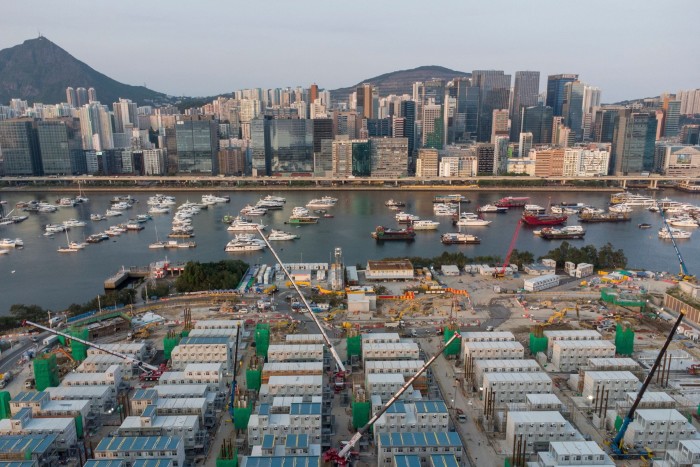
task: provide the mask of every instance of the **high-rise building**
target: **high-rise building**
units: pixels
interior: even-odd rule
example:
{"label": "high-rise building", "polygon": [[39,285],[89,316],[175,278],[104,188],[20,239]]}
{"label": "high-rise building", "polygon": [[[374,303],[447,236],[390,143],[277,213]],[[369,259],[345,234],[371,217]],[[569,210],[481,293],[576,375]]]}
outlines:
{"label": "high-rise building", "polygon": [[69,106],[75,108],[79,107],[78,102],[77,95],[75,89],[71,87],[67,87],[66,90],[66,96],[67,102]]}
{"label": "high-rise building", "polygon": [[331,143],[335,136],[333,132],[334,125],[333,119],[329,118],[317,118],[312,120],[313,138],[314,172],[321,176],[326,175],[326,172],[331,170]]}
{"label": "high-rise building", "polygon": [[681,144],[696,145],[700,144],[700,125],[694,124],[683,125],[680,137]]}
{"label": "high-rise building", "polygon": [[475,146],[477,161],[477,170],[479,175],[493,175],[497,173],[498,167],[497,155],[495,149],[495,144],[487,143],[480,143]]}
{"label": "high-rise building", "polygon": [[113,108],[115,128],[115,133],[124,133],[129,127],[134,128],[139,128],[137,116],[137,104],[128,99],[121,99],[120,97],[119,102],[113,103]]}
{"label": "high-rise building", "polygon": [[366,139],[337,139],[332,142],[332,175],[342,177],[353,176],[368,177],[372,175],[371,158],[371,143]]}
{"label": "high-rise building", "polygon": [[511,141],[517,141],[521,132],[522,126],[522,113],[524,108],[536,106],[538,102],[540,73],[537,71],[516,71],[515,77],[510,116],[511,126],[510,137]]}
{"label": "high-rise building", "polygon": [[166,164],[167,158],[165,149],[145,149],[143,153],[144,175],[164,175],[166,172]]}
{"label": "high-rise building", "polygon": [[563,148],[553,148],[555,149],[537,150],[535,158],[535,176],[540,177],[559,176],[563,176],[565,149]]}
{"label": "high-rise building", "polygon": [[[83,149],[100,151],[114,148],[111,117],[106,107],[97,102],[92,102],[81,107],[79,113]],[[80,93],[78,95],[80,99]]]}
{"label": "high-rise building", "polygon": [[506,109],[494,109],[492,113],[492,126],[490,142],[495,143],[497,138],[503,136],[508,136],[509,132],[508,129],[509,115],[509,111]]}
{"label": "high-rise building", "polygon": [[442,106],[431,101],[423,105],[422,126],[422,146],[439,150],[443,148],[444,143],[443,136],[444,128],[443,111]]}
{"label": "high-rise building", "polygon": [[377,108],[374,105],[374,98],[375,91],[373,85],[369,83],[364,83],[356,88],[357,98],[356,96],[357,101],[356,108],[358,114],[364,118],[373,118]]}
{"label": "high-rise building", "polygon": [[318,90],[318,85],[314,83],[310,85],[309,92],[309,103],[313,105],[318,97],[319,97]]}
{"label": "high-rise building", "polygon": [[528,133],[532,133],[532,142],[534,145],[543,144],[550,144],[552,140],[553,116],[553,112],[552,108],[547,106],[538,105],[536,106],[524,108],[522,112],[522,132]]}
{"label": "high-rise building", "polygon": [[691,90],[679,91],[676,95],[676,99],[681,101],[680,114],[683,115],[689,115],[700,114],[700,89]]}
{"label": "high-rise building", "polygon": [[419,150],[418,157],[416,161],[416,177],[421,178],[434,178],[438,176],[438,171],[439,167],[438,165],[439,155],[436,149],[424,148]]}
{"label": "high-rise building", "polygon": [[522,158],[529,156],[530,149],[532,149],[533,143],[533,134],[529,132],[520,133],[519,140],[518,153],[518,157]]}
{"label": "high-rise building", "polygon": [[76,90],[77,102],[77,107],[81,107],[89,103],[88,92],[86,88],[82,87],[78,87]]}
{"label": "high-rise building", "polygon": [[562,105],[562,115],[565,120],[565,124],[570,128],[574,135],[576,141],[582,141],[583,137],[583,104],[584,84],[577,80],[565,83],[564,88],[564,101]]}
{"label": "high-rise building", "polygon": [[246,174],[245,156],[246,152],[242,147],[228,147],[224,148],[220,148],[218,154],[218,160],[219,174],[240,176]]}
{"label": "high-rise building", "polygon": [[43,175],[43,170],[41,163],[40,152],[37,135],[36,123],[34,119],[26,118],[19,118],[0,121],[0,154],[2,154],[4,166],[4,174],[10,176],[20,176]]}
{"label": "high-rise building", "polygon": [[474,70],[472,74],[472,80],[475,85],[479,87],[479,104],[477,128],[477,141],[491,141],[493,109],[509,109],[509,103],[511,76],[506,74],[502,71],[496,70]]}
{"label": "high-rise building", "polygon": [[603,108],[596,111],[593,135],[594,142],[612,143],[614,134],[615,119],[622,108]]}
{"label": "high-rise building", "polygon": [[371,164],[371,170],[372,176],[383,177],[400,177],[408,175],[408,142],[407,138],[370,138]]}
{"label": "high-rise building", "polygon": [[88,98],[88,103],[98,101],[96,92],[95,88],[91,87],[90,87],[87,92]]}
{"label": "high-rise building", "polygon": [[678,136],[679,132],[679,123],[681,102],[677,100],[665,100],[664,105],[664,121],[663,136],[668,138]]}
{"label": "high-rise building", "polygon": [[610,165],[611,167],[612,175],[624,175],[653,170],[654,162],[655,138],[657,121],[654,112],[642,112],[630,109],[626,109],[619,112],[615,120],[615,124]]}
{"label": "high-rise building", "polygon": [[403,117],[392,116],[391,121],[392,127],[391,136],[396,137],[406,137],[405,130],[406,119]]}
{"label": "high-rise building", "polygon": [[387,136],[389,137],[393,136],[392,131],[392,119],[389,117],[385,118],[377,119],[363,119],[363,125],[366,129],[368,137],[383,137]]}
{"label": "high-rise building", "polygon": [[361,127],[361,117],[354,111],[334,111],[333,114],[334,134],[337,136],[348,136],[349,139],[354,139],[359,135],[359,131]]}
{"label": "high-rise building", "polygon": [[252,165],[253,175],[272,175],[276,173],[310,173],[314,171],[313,120],[297,119],[273,119],[267,116],[263,119],[256,119],[251,122],[251,135]]}
{"label": "high-rise building", "polygon": [[578,74],[560,74],[556,75],[549,75],[547,85],[546,106],[552,107],[554,116],[563,116],[563,108],[566,92],[565,87],[566,83],[572,82],[578,80]]}
{"label": "high-rise building", "polygon": [[408,145],[409,157],[412,158],[413,156],[415,145],[415,131],[416,109],[416,102],[409,100],[405,100],[401,102],[401,116],[405,119],[404,128],[404,135],[408,140]]}
{"label": "high-rise building", "polygon": [[61,119],[38,121],[37,126],[38,141],[44,175],[60,175],[83,174],[87,172],[84,155],[82,149],[82,140],[80,134],[80,121],[76,119],[66,117]]}
{"label": "high-rise building", "polygon": [[194,116],[193,117],[178,121],[175,128],[178,160],[178,173],[208,173],[214,175],[218,174],[218,123],[214,120],[203,117],[199,118]]}

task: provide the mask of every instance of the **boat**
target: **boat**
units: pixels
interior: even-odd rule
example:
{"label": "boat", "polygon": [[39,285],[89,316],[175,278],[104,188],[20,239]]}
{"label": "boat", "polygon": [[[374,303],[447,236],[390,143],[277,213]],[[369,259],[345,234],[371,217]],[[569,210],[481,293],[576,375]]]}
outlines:
{"label": "boat", "polygon": [[531,213],[542,214],[546,213],[546,208],[536,204],[527,204],[524,206],[524,210]]}
{"label": "boat", "polygon": [[17,238],[13,239],[6,238],[0,240],[0,248],[5,249],[14,248],[18,248],[23,247],[23,242],[21,239]]}
{"label": "boat", "polygon": [[393,199],[389,199],[389,200],[385,202],[385,206],[390,207],[405,207],[406,205],[406,203],[401,201],[398,201]]}
{"label": "boat", "polygon": [[56,250],[61,253],[66,253],[75,252],[79,251],[84,248],[85,245],[79,244],[75,242],[71,242],[68,236],[68,232],[66,230],[66,234],[67,246],[65,247],[60,247]]}
{"label": "boat", "polygon": [[263,198],[264,201],[271,201],[275,202],[286,203],[286,199],[282,197],[279,197],[271,195],[268,195]]}
{"label": "boat", "polygon": [[5,249],[0,249],[0,257],[1,255],[5,255],[9,254],[9,250]]}
{"label": "boat", "polygon": [[553,205],[551,206],[550,207],[550,211],[555,214],[565,214],[570,215],[579,213],[581,208],[571,207],[565,207]]}
{"label": "boat", "polygon": [[271,241],[281,241],[298,239],[300,237],[295,234],[283,231],[273,229],[267,238]]}
{"label": "boat", "polygon": [[293,208],[291,216],[292,214],[293,218],[295,216],[306,216],[310,214],[310,211],[305,207],[298,206]]}
{"label": "boat", "polygon": [[459,218],[454,225],[461,226],[488,226],[492,221],[480,218],[477,214],[471,213],[462,213]]}
{"label": "boat", "polygon": [[561,215],[555,214],[541,214],[533,213],[525,211],[522,216],[522,221],[529,225],[557,225],[562,224],[566,222],[569,216],[562,214]]}
{"label": "boat", "polygon": [[420,220],[419,216],[408,213],[401,211],[395,215],[395,219],[400,223],[409,223],[414,222]]}
{"label": "boat", "polygon": [[220,203],[226,203],[230,202],[230,197],[228,196],[218,196],[211,194],[207,194],[209,195],[202,195],[202,203],[208,205],[210,205]]}
{"label": "boat", "polygon": [[446,203],[453,204],[468,203],[471,201],[463,195],[459,194],[438,194],[440,195],[435,195],[433,199],[433,203]]}
{"label": "boat", "polygon": [[370,234],[375,240],[380,241],[413,241],[416,235],[412,227],[408,227],[404,229],[394,229],[381,226],[377,226],[375,231]]}
{"label": "boat", "polygon": [[306,215],[308,216],[291,216],[288,221],[285,221],[285,224],[314,224],[318,223],[319,216],[312,216]]}
{"label": "boat", "polygon": [[[117,203],[124,202],[134,205],[137,201],[137,200],[129,195],[115,195],[110,201],[112,204]],[[162,195],[156,195],[159,196],[164,196]]]}
{"label": "boat", "polygon": [[123,202],[114,203],[111,205],[111,209],[123,211],[124,210],[131,209],[132,205],[126,202],[121,201]]}
{"label": "boat", "polygon": [[334,215],[326,213],[326,214],[323,215],[324,218],[334,218]]}
{"label": "boat", "polygon": [[446,233],[441,236],[441,242],[446,245],[455,244],[479,244],[480,242],[479,237],[470,234],[462,233]]}
{"label": "boat", "polygon": [[252,222],[239,216],[234,219],[234,220],[231,224],[227,229],[229,231],[237,232],[252,231],[263,230],[267,227],[265,225],[258,223]]}
{"label": "boat", "polygon": [[148,214],[138,214],[136,217],[136,221],[140,223],[141,223],[148,222],[146,221],[153,219],[151,218],[153,217]]}
{"label": "boat", "polygon": [[156,241],[156,242],[149,244],[149,249],[161,249],[165,248],[166,243],[161,241]]}
{"label": "boat", "polygon": [[194,248],[197,246],[195,241],[189,241],[187,242],[180,242],[177,247],[180,248]]}
{"label": "boat", "polygon": [[670,227],[669,228],[661,227],[658,233],[659,238],[664,239],[669,239],[673,238],[674,240],[683,239],[687,239],[691,237],[692,232]]}
{"label": "boat", "polygon": [[617,213],[611,212],[605,213],[581,212],[578,217],[578,221],[588,223],[611,222],[622,222],[630,220],[630,213]]}
{"label": "boat", "polygon": [[86,239],[87,244],[88,243],[99,243],[103,241],[105,241],[109,239],[109,235],[108,235],[104,233],[97,233],[95,234],[89,235]]}
{"label": "boat", "polygon": [[625,203],[619,203],[621,204],[616,204],[609,207],[609,211],[611,212],[622,213],[632,212],[632,208],[629,204]]}
{"label": "boat", "polygon": [[638,223],[638,228],[641,229],[646,229],[651,228],[652,225],[648,223],[640,223],[639,225]]}
{"label": "boat", "polygon": [[263,207],[257,207],[250,205],[246,205],[245,207],[240,210],[240,213],[244,215],[259,216],[265,215],[267,213],[267,209]]}
{"label": "boat", "polygon": [[81,221],[74,219],[70,219],[68,220],[63,222],[62,225],[67,228],[76,227],[83,227],[87,224],[83,221]]}
{"label": "boat", "polygon": [[56,250],[60,253],[70,253],[79,251],[81,250],[74,248],[69,247],[71,246],[68,246],[64,247],[60,247]]}
{"label": "boat", "polygon": [[252,241],[240,240],[234,239],[227,243],[225,248],[225,252],[242,252],[259,251],[265,249],[265,244],[260,242]]}
{"label": "boat", "polygon": [[508,209],[508,207],[501,207],[497,206],[494,204],[487,204],[477,208],[477,212],[482,213],[507,213]]}
{"label": "boat", "polygon": [[[167,214],[170,212],[170,208],[168,206],[162,205],[152,205],[152,206],[148,211],[149,214]],[[118,212],[120,211],[115,211]]]}
{"label": "boat", "polygon": [[64,197],[65,198],[60,198],[56,203],[61,207],[74,207],[78,204],[75,200],[70,198]]}
{"label": "boat", "polygon": [[284,205],[284,203],[279,201],[269,200],[263,198],[256,203],[255,207],[264,208],[270,210],[276,210],[283,209]]}
{"label": "boat", "polygon": [[334,207],[338,200],[335,198],[325,196],[319,199],[313,199],[305,205],[308,207],[313,208],[319,208]]}
{"label": "boat", "polygon": [[547,227],[542,229],[540,235],[543,238],[548,240],[557,239],[582,239],[585,235],[586,231],[583,227],[576,225],[571,226],[565,226],[561,228],[555,228]]}
{"label": "boat", "polygon": [[630,206],[641,206],[648,207],[652,206],[656,204],[656,200],[653,198],[645,196],[633,194],[628,192],[623,192],[619,193],[611,194],[611,204],[617,204],[624,203]]}
{"label": "boat", "polygon": [[439,227],[440,223],[436,221],[430,220],[418,220],[411,224],[414,230],[435,230]]}
{"label": "boat", "polygon": [[434,214],[437,216],[452,216],[457,213],[457,209],[453,205],[441,203],[436,203],[438,204],[434,204]]}
{"label": "boat", "polygon": [[236,217],[236,216],[229,214],[223,215],[222,222],[228,224],[232,223]]}
{"label": "boat", "polygon": [[134,220],[130,220],[126,225],[126,229],[129,231],[139,231],[144,229],[145,227],[138,222]]}
{"label": "boat", "polygon": [[690,217],[685,216],[683,217],[676,217],[668,219],[667,222],[670,225],[676,227],[698,227],[698,221]]}
{"label": "boat", "polygon": [[93,221],[99,221],[106,220],[106,216],[96,213],[90,215],[90,219]]}
{"label": "boat", "polygon": [[74,248],[79,250],[84,248],[88,245],[87,244],[86,242],[78,242],[72,241],[68,244],[69,248]]}
{"label": "boat", "polygon": [[89,198],[85,196],[83,194],[80,182],[78,182],[79,194],[75,197],[75,201],[78,203],[84,203],[89,202]]}
{"label": "boat", "polygon": [[117,210],[108,210],[105,212],[105,216],[108,217],[112,217],[121,216],[122,214],[122,212]]}
{"label": "boat", "polygon": [[194,237],[194,234],[190,232],[178,231],[172,231],[172,232],[168,234],[168,238],[190,238]]}
{"label": "boat", "polygon": [[147,204],[150,205],[170,206],[176,204],[176,199],[172,196],[165,195],[159,194],[155,194],[147,199]]}
{"label": "boat", "polygon": [[516,197],[508,196],[501,199],[494,204],[498,207],[504,207],[508,208],[517,207],[524,207],[527,202],[529,201],[529,197]]}

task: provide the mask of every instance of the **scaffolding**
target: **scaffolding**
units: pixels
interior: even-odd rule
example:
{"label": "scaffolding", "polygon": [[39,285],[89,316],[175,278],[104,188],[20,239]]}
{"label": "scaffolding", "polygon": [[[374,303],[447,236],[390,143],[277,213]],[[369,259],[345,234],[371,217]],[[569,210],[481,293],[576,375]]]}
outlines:
{"label": "scaffolding", "polygon": [[364,388],[359,385],[354,385],[353,390],[352,413],[352,425],[355,429],[359,429],[367,424],[370,418],[371,407],[371,403],[367,398],[367,394]]}
{"label": "scaffolding", "polygon": [[234,397],[233,418],[234,428],[240,430],[246,430],[248,426],[249,421],[252,411],[252,406],[249,400],[246,392],[236,389]]}
{"label": "scaffolding", "polygon": [[[70,343],[71,350],[71,354],[74,360],[79,361],[84,361],[87,357],[87,346],[83,343],[76,340],[71,340]],[[85,340],[89,340],[89,330],[82,328],[70,328],[66,333],[70,335],[79,339]]]}
{"label": "scaffolding", "polygon": [[216,467],[238,467],[238,460],[237,449],[234,445],[233,441],[229,440],[224,440],[221,447],[219,454],[216,460]]}
{"label": "scaffolding", "polygon": [[252,358],[249,363],[249,367],[246,371],[246,386],[248,390],[252,390],[259,391],[262,383],[262,362],[257,358]]}
{"label": "scaffolding", "polygon": [[44,354],[34,359],[33,363],[36,391],[42,391],[49,387],[57,387],[59,384],[59,377],[55,354]]}
{"label": "scaffolding", "polygon": [[[443,353],[446,357],[453,356],[459,356],[461,349],[461,339],[454,339],[445,349]],[[459,332],[455,325],[451,325],[443,328],[443,342],[447,342],[454,336],[455,332]]]}
{"label": "scaffolding", "polygon": [[536,355],[541,352],[546,353],[548,346],[548,339],[543,333],[543,326],[534,326],[529,336],[530,340],[529,347],[531,355]]}
{"label": "scaffolding", "polygon": [[620,355],[632,355],[634,351],[634,340],[635,334],[632,326],[628,323],[623,324],[617,323],[616,328],[615,341],[616,353]]}
{"label": "scaffolding", "polygon": [[255,333],[256,355],[267,358],[268,350],[270,342],[270,325],[266,323],[258,323],[256,326]]}
{"label": "scaffolding", "polygon": [[169,331],[163,341],[164,355],[166,360],[171,360],[172,351],[179,343],[181,336],[172,331]]}
{"label": "scaffolding", "polygon": [[83,437],[84,432],[83,427],[84,429],[82,413],[81,415],[80,413],[74,418],[74,422],[76,427],[76,432],[78,439],[82,439]]}
{"label": "scaffolding", "polygon": [[10,403],[11,397],[10,393],[6,391],[2,391],[0,394],[0,419],[8,419],[12,416],[10,407]]}
{"label": "scaffolding", "polygon": [[361,357],[361,335],[355,330],[348,330],[347,339],[346,337],[348,359],[350,360],[353,356]]}

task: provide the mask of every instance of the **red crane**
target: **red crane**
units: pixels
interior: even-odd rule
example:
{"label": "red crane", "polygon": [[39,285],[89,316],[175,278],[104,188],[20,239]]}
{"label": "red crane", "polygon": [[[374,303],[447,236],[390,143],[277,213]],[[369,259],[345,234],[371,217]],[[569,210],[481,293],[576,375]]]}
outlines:
{"label": "red crane", "polygon": [[515,231],[512,238],[502,267],[500,271],[497,270],[494,274],[494,277],[501,278],[505,277],[505,269],[508,265],[511,257],[512,252],[515,246],[523,221],[519,219],[516,225]]}

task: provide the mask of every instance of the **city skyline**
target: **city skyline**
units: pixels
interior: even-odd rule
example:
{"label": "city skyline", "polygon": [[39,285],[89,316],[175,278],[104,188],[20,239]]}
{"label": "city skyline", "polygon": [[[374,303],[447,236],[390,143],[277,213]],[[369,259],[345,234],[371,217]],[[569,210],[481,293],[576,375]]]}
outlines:
{"label": "city skyline", "polygon": [[[173,95],[210,96],[247,88],[273,88],[317,83],[323,90],[347,87],[379,74],[426,65],[439,65],[459,71],[498,69],[514,75],[517,70],[540,71],[540,93],[546,85],[546,75],[577,73],[582,81],[601,88],[604,103],[651,96],[697,87],[700,63],[692,60],[685,31],[692,27],[693,10],[700,10],[692,0],[677,0],[674,11],[689,13],[674,15],[674,21],[658,22],[654,5],[628,1],[605,3],[601,1],[587,2],[585,10],[574,4],[537,0],[523,4],[505,1],[487,2],[477,5],[448,4],[428,25],[410,4],[401,9],[383,3],[373,4],[361,23],[351,20],[359,5],[328,5],[322,2],[278,3],[272,15],[252,4],[153,2],[145,14],[138,14],[142,5],[132,0],[109,6],[83,1],[70,3],[71,8],[43,0],[9,3],[3,6],[4,32],[0,48],[10,47],[42,34],[91,67],[122,82],[137,85],[145,84],[151,89]],[[393,35],[390,25],[400,24],[402,47],[391,47],[391,53],[377,53],[377,45]],[[89,17],[90,21],[75,23],[80,17]],[[654,34],[637,34],[644,30],[653,30]],[[147,57],[138,59],[139,52],[147,52]],[[436,34],[430,34],[430,24],[434,25]],[[201,70],[210,70],[204,78]],[[577,18],[566,22],[560,18]]]}

